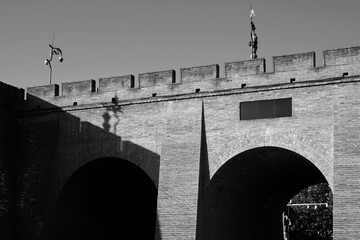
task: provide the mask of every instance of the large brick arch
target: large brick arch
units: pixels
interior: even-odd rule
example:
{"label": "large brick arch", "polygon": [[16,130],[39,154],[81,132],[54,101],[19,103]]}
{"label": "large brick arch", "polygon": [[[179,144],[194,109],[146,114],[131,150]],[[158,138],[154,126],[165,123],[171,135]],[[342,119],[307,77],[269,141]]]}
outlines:
{"label": "large brick arch", "polygon": [[278,147],[292,151],[304,157],[316,166],[324,176],[333,191],[333,156],[325,148],[309,139],[304,136],[297,135],[297,134],[263,130],[255,131],[242,135],[237,139],[231,139],[225,143],[218,145],[216,148],[209,151],[209,160],[210,180],[220,167],[233,157],[243,152],[254,148],[267,146],[272,147]]}
{"label": "large brick arch", "polygon": [[[134,164],[144,171],[152,181],[157,189],[158,188],[159,174],[159,155],[146,150],[134,144],[127,142],[121,142],[119,141],[109,148],[109,146],[106,147],[102,144],[93,144],[93,146],[88,148],[80,152],[86,152],[86,154],[81,154],[77,157],[76,161],[69,165],[68,165],[67,169],[68,169],[62,177],[60,189],[61,189],[68,179],[78,170],[83,166],[93,161],[109,158],[114,158],[120,161],[128,161]],[[68,162],[65,158],[63,162]]]}
{"label": "large brick arch", "polygon": [[[92,155],[80,155],[78,163],[73,165],[63,177],[64,181],[58,194],[51,218],[50,224],[46,226],[46,230],[49,234],[49,239],[63,239],[69,237],[73,237],[81,239],[86,239],[93,235],[97,240],[100,236],[107,238],[114,235],[120,237],[127,237],[136,236],[135,239],[147,239],[155,234],[157,187],[150,175],[151,173],[147,167],[138,163],[142,160],[134,156],[129,160],[125,158],[123,154],[99,154]],[[119,227],[119,221],[127,221]],[[137,227],[141,227],[142,231],[136,232]],[[142,202],[145,197],[146,203]]]}

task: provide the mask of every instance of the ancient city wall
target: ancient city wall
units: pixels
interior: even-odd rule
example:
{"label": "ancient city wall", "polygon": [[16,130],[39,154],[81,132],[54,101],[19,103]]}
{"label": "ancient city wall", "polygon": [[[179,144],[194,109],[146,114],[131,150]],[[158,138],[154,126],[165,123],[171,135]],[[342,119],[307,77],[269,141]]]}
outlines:
{"label": "ancient city wall", "polygon": [[[324,66],[316,68],[314,52],[273,57],[273,72],[267,72],[265,59],[258,59],[225,63],[224,77],[220,78],[218,64],[180,69],[180,78],[176,79],[176,71],[170,70],[115,77],[81,81],[27,88],[26,101],[22,90],[0,83],[0,205],[0,233],[6,239],[31,239],[43,237],[62,186],[75,171],[88,162],[106,157],[125,159],[135,164],[147,173],[158,189],[158,199],[157,240],[178,239],[195,239],[199,215],[198,206],[204,186],[228,160],[246,150],[266,146],[274,146],[292,151],[304,157],[321,171],[334,192],[334,239],[355,239],[359,237],[360,210],[356,204],[358,197],[359,150],[358,145],[360,123],[359,119],[360,105],[359,99],[360,47],[323,51]],[[240,121],[239,102],[277,99],[292,98],[292,117]],[[13,207],[17,210],[15,229],[18,235],[14,237],[8,226],[14,225],[11,213]],[[17,182],[11,180],[16,168]],[[15,196],[16,200],[12,202],[11,196]]]}

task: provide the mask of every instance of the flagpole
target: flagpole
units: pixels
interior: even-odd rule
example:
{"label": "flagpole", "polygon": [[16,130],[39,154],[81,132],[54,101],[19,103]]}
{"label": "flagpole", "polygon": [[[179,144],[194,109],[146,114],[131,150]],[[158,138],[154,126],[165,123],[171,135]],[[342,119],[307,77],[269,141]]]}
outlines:
{"label": "flagpole", "polygon": [[253,8],[252,4],[251,2],[250,15],[250,23],[251,27],[250,38],[249,46],[251,46],[251,53],[250,58],[253,59],[257,59],[257,54],[256,54],[258,46],[257,47],[258,41],[258,39],[255,31],[256,29],[255,25],[252,19],[255,15],[255,12]]}

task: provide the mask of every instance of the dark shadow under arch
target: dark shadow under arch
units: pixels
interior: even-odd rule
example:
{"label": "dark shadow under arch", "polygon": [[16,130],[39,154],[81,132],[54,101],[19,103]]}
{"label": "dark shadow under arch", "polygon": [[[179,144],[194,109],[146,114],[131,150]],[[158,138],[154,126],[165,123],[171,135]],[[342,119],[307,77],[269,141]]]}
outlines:
{"label": "dark shadow under arch", "polygon": [[153,182],[150,178],[141,168],[130,162],[122,159],[114,158],[104,158],[95,160],[86,164],[73,173],[64,186],[59,197],[53,226],[51,232],[51,239],[84,239],[88,240],[111,239],[154,239],[155,232],[156,218],[157,190]]}
{"label": "dark shadow under arch", "polygon": [[199,239],[216,240],[214,239],[231,240],[236,239],[251,240],[264,239],[273,240],[283,239],[282,217],[282,213],[286,205],[291,198],[302,189],[314,184],[327,181],[318,168],[305,158],[294,152],[282,148],[272,147],[261,147],[242,152],[226,162],[214,175],[207,186],[204,198],[203,216],[201,222],[202,232]]}

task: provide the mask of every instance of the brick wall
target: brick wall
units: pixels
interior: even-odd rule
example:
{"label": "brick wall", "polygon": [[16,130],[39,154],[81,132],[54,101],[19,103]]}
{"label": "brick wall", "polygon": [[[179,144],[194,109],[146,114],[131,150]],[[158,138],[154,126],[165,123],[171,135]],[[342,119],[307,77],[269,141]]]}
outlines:
{"label": "brick wall", "polygon": [[201,134],[201,123],[202,109],[201,100],[193,101],[189,101],[174,102],[170,103],[167,110],[165,136],[162,140],[163,141],[161,155],[158,204],[158,216],[159,222],[158,226],[160,235],[156,235],[156,239],[195,239],[196,228],[198,183],[199,179],[199,167]]}
{"label": "brick wall", "polygon": [[360,134],[359,130],[360,124],[360,102],[358,98],[360,87],[358,82],[334,90],[335,95],[334,114],[335,114],[334,123],[334,213],[334,222],[333,226],[334,230],[334,239],[358,239],[360,236],[359,228],[360,220],[360,211],[358,201],[360,196],[359,189],[360,180],[359,176],[360,166],[359,162],[360,158],[359,145]]}

